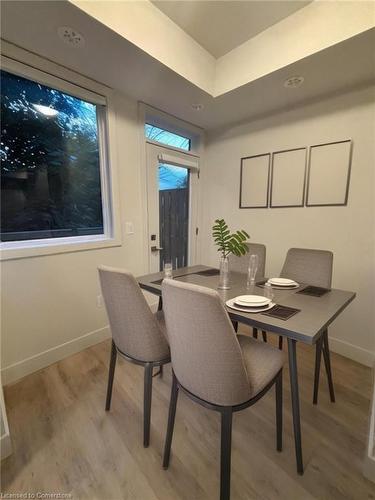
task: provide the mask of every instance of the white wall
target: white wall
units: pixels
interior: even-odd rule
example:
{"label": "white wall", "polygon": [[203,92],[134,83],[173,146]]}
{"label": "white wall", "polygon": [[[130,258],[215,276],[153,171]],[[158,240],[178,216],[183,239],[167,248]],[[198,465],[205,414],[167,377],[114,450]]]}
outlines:
{"label": "white wall", "polygon": [[[107,321],[104,308],[98,308],[96,303],[97,297],[100,293],[97,271],[97,265],[102,264],[129,268],[135,275],[147,272],[147,264],[144,258],[144,200],[142,193],[144,188],[141,173],[141,137],[139,129],[137,103],[129,100],[120,94],[115,94],[113,99],[116,112],[116,136],[110,146],[115,149],[116,164],[112,167],[117,169],[122,231],[122,246],[111,248],[3,261],[1,265],[2,307],[2,367],[3,383],[7,383],[105,338],[108,334]],[[125,235],[125,221],[133,221],[135,234]]]}
{"label": "white wall", "polygon": [[[267,244],[267,274],[278,276],[288,247],[299,247],[329,249],[334,252],[334,264],[333,287],[357,291],[357,298],[335,322],[330,329],[331,347],[338,352],[371,366],[375,357],[375,333],[374,292],[375,288],[374,219],[374,169],[375,161],[374,88],[367,88],[312,104],[251,123],[247,123],[209,134],[205,152],[205,170],[202,174],[203,188],[205,199],[201,245],[208,264],[217,264],[217,255],[210,236],[210,228],[214,219],[223,216],[232,227],[247,229],[252,241]],[[352,138],[354,142],[352,170],[348,207],[330,207],[263,209],[238,209],[239,189],[240,157],[348,138]]]}

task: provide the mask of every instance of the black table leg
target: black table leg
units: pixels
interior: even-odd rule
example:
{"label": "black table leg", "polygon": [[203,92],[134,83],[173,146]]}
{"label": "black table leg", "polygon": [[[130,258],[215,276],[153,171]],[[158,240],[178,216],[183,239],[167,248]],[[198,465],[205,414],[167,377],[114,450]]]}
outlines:
{"label": "black table leg", "polygon": [[288,338],[288,350],[289,366],[291,390],[292,404],[293,420],[295,444],[295,449],[298,474],[302,475],[304,471],[303,468],[302,445],[301,435],[300,412],[299,400],[298,377],[297,367],[296,350],[296,340]]}
{"label": "black table leg", "polygon": [[326,329],[323,335],[323,354],[326,370],[328,381],[329,390],[331,402],[335,402],[335,396],[332,375],[331,364],[330,359],[330,355],[328,339],[328,332]]}
{"label": "black table leg", "polygon": [[[156,310],[161,311],[163,308],[163,303],[162,296],[159,296],[158,309]],[[153,375],[154,377],[158,375],[160,375],[161,378],[163,374],[163,365],[161,365],[158,371]]]}
{"label": "black table leg", "polygon": [[323,336],[321,336],[316,343],[315,369],[314,380],[313,402],[314,405],[316,405],[318,401],[318,392],[319,388],[320,370],[321,360],[322,350],[323,340]]}
{"label": "black table leg", "polygon": [[146,449],[149,446],[150,436],[151,407],[152,395],[152,377],[153,367],[152,363],[146,363],[145,367],[144,378],[144,416],[143,414],[144,422],[144,439],[143,444]]}
{"label": "black table leg", "polygon": [[159,296],[158,309],[157,309],[158,311],[162,310],[163,306],[162,296]]}

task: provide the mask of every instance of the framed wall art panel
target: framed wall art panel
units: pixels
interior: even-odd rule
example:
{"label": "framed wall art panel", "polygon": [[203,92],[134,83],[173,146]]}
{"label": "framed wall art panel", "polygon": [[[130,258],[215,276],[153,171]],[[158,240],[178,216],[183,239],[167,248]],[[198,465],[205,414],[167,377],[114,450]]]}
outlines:
{"label": "framed wall art panel", "polygon": [[270,208],[293,207],[301,207],[304,205],[307,151],[307,147],[293,149],[275,152],[272,155],[271,183],[270,194]]}
{"label": "framed wall art panel", "polygon": [[310,150],[308,172],[306,206],[335,206],[346,205],[348,200],[352,154],[353,144],[351,139],[347,140],[315,145],[311,146]]}
{"label": "framed wall art panel", "polygon": [[244,158],[241,158],[240,187],[240,195],[239,208],[268,208],[269,187],[270,163],[271,153],[258,155]]}

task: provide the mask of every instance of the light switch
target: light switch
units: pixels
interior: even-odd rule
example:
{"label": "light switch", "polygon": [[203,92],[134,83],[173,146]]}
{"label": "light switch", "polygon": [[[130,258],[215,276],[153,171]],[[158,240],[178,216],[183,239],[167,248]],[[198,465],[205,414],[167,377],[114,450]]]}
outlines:
{"label": "light switch", "polygon": [[134,234],[134,227],[132,222],[126,222],[125,225],[125,230],[126,234]]}

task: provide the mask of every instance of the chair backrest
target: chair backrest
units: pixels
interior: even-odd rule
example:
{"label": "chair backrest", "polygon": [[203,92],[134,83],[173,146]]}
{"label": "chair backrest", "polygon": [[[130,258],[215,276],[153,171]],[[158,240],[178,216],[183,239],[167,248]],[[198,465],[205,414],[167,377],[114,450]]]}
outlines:
{"label": "chair backrest", "polygon": [[142,361],[159,361],[165,358],[168,351],[168,344],[138,284],[132,274],[126,270],[116,269],[101,265],[98,270],[103,295],[113,339],[118,349],[130,357]]}
{"label": "chair backrest", "polygon": [[315,286],[330,288],[332,280],[333,256],[332,251],[310,249],[292,248],[288,250],[288,251],[280,276],[283,277],[292,279],[298,282],[304,283]]}
{"label": "chair backrest", "polygon": [[241,403],[251,398],[250,387],[241,349],[229,317],[217,292],[201,286],[165,279],[162,284],[163,305],[171,353],[172,365],[179,383],[190,392],[202,399],[211,403],[230,406]]}
{"label": "chair backrest", "polygon": [[256,280],[265,276],[266,247],[262,244],[254,243],[247,243],[248,249],[249,247],[249,252],[243,256],[239,257],[232,255],[229,257],[230,263],[230,270],[235,272],[246,273],[248,272],[249,261],[250,255],[254,254],[259,256],[259,263],[256,275]]}

